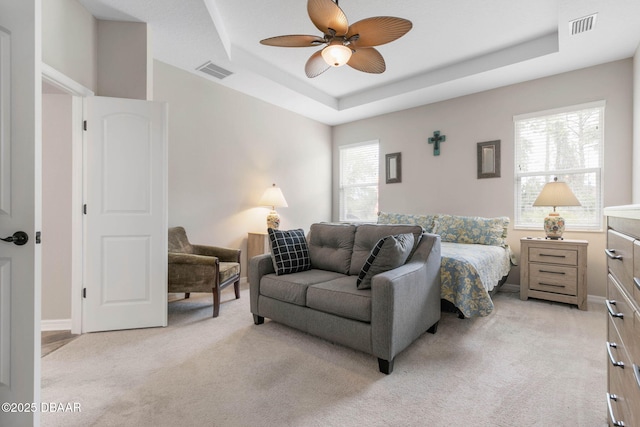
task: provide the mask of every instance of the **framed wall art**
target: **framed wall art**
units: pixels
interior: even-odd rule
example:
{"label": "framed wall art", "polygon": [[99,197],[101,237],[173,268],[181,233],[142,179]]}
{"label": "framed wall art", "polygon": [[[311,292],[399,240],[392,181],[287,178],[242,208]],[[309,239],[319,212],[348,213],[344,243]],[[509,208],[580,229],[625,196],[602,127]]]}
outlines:
{"label": "framed wall art", "polygon": [[486,178],[491,178],[500,177],[500,140],[494,140],[496,141],[481,142],[477,143],[477,179]]}
{"label": "framed wall art", "polygon": [[386,183],[401,183],[401,152],[387,154],[385,155],[386,173]]}

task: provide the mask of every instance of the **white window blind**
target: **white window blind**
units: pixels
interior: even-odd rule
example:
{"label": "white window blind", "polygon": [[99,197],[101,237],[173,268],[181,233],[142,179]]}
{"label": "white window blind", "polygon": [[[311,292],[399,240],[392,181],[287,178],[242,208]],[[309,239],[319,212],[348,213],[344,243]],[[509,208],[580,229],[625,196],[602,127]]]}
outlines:
{"label": "white window blind", "polygon": [[378,209],[378,182],[379,160],[379,146],[378,141],[369,141],[369,142],[344,146],[340,146],[340,164],[339,209],[340,221],[376,221]]}
{"label": "white window blind", "polygon": [[532,206],[545,183],[552,181],[555,177],[567,183],[582,205],[578,207],[557,207],[557,211],[565,218],[567,230],[602,230],[602,181],[604,126],[604,101],[574,106],[556,110],[518,116],[514,117],[515,137],[515,205],[515,228],[540,228],[546,215],[553,210],[553,207],[536,207]]}

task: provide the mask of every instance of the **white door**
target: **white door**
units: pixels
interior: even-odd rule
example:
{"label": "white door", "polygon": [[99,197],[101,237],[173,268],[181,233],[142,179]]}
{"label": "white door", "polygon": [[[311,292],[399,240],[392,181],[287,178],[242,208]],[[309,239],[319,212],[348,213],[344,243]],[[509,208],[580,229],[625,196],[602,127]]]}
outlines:
{"label": "white door", "polygon": [[22,230],[29,236],[26,244],[20,246],[7,242],[0,242],[0,402],[3,406],[0,412],[0,426],[38,425],[39,421],[38,413],[40,393],[40,245],[36,243],[35,235],[41,224],[40,204],[41,94],[41,28],[36,23],[40,8],[40,0],[0,0],[0,237],[4,238]]}
{"label": "white door", "polygon": [[87,97],[85,152],[85,270],[82,327],[83,332],[166,326],[167,320],[167,105],[163,103],[115,98]]}

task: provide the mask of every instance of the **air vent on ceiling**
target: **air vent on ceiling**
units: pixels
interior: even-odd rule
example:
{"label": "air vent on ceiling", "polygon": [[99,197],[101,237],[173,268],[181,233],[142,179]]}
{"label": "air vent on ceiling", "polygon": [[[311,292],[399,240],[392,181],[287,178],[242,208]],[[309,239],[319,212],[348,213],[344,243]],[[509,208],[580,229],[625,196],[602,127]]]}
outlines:
{"label": "air vent on ceiling", "polygon": [[214,77],[219,79],[223,79],[234,73],[230,71],[218,66],[214,64],[210,61],[208,61],[201,66],[197,68],[197,70],[210,75]]}
{"label": "air vent on ceiling", "polygon": [[577,19],[570,21],[569,24],[570,34],[575,35],[593,30],[595,28],[597,13]]}

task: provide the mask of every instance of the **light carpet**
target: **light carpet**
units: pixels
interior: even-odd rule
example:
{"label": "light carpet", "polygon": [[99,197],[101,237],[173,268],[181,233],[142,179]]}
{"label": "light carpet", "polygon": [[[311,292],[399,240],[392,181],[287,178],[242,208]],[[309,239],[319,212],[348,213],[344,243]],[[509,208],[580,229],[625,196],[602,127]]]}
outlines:
{"label": "light carpet", "polygon": [[602,304],[589,304],[589,311],[579,311],[573,306],[534,300],[520,301],[517,292],[500,292],[494,297],[495,309],[489,317],[463,320],[444,312],[436,335],[426,333],[396,358],[394,372],[388,376],[378,372],[377,359],[267,320],[263,325],[255,326],[249,308],[249,291],[244,286],[239,300],[233,299],[233,291],[225,290],[219,318],[211,318],[211,295],[198,294],[169,304],[169,327],[85,334],[42,359],[42,402],[80,403],[81,412],[42,414],[42,426],[529,426],[606,426],[606,316]]}

